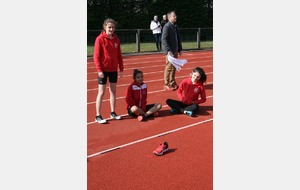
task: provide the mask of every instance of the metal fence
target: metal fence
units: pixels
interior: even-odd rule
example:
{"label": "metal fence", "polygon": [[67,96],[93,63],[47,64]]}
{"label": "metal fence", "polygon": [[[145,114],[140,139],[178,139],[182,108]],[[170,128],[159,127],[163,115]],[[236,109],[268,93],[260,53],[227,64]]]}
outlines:
{"label": "metal fence", "polygon": [[[191,49],[213,49],[213,28],[179,28],[179,31],[184,50]],[[138,52],[152,51],[148,49],[143,50],[143,44],[153,43],[153,50],[155,50],[154,41],[153,35],[151,29],[117,29],[116,32],[120,40],[122,45],[130,44],[134,46],[133,52]],[[87,40],[88,46],[93,46],[96,38],[100,33],[100,30],[87,30]]]}

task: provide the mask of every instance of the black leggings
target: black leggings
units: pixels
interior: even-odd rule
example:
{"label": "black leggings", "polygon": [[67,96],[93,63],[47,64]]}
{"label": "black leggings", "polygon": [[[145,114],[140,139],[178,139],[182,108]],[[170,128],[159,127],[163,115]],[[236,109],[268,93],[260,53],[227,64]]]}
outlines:
{"label": "black leggings", "polygon": [[183,102],[176,100],[171,99],[167,99],[166,101],[167,105],[171,107],[171,108],[176,110],[176,111],[180,113],[184,113],[184,111],[193,111],[194,113],[199,110],[199,105],[194,103],[189,105],[183,103]]}

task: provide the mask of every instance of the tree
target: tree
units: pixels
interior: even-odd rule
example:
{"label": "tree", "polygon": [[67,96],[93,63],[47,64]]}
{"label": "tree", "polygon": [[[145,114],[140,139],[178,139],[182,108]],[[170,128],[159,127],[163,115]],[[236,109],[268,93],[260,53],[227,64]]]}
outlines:
{"label": "tree", "polygon": [[176,11],[178,18],[177,24],[181,27],[189,28],[196,27],[213,27],[213,0],[87,0],[87,24],[88,30],[97,30],[102,29],[102,24],[105,18],[109,17],[115,19],[118,23],[118,28],[129,29],[137,28],[144,29],[148,29],[150,22],[153,18],[154,15],[158,15],[161,21],[162,15],[172,10]]}

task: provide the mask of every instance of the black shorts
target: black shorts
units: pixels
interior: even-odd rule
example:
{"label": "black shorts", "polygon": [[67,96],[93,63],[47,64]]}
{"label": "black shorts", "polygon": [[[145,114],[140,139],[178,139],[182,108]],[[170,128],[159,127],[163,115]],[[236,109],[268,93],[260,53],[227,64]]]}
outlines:
{"label": "black shorts", "polygon": [[[130,110],[130,107],[128,110],[128,115],[133,117],[137,117],[137,115]],[[155,104],[149,104],[147,105],[146,106],[146,112],[152,108]]]}
{"label": "black shorts", "polygon": [[106,84],[107,82],[107,78],[109,78],[109,82],[112,83],[117,83],[118,76],[118,72],[116,71],[114,72],[103,72],[104,76],[105,77],[101,78],[98,76],[98,84]]}

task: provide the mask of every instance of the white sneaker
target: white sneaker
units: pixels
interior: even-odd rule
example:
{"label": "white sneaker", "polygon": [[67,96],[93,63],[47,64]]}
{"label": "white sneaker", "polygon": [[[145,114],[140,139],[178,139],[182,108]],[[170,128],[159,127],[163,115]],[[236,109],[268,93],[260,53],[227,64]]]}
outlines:
{"label": "white sneaker", "polygon": [[121,118],[121,116],[118,116],[115,112],[111,112],[110,116],[112,117],[110,118],[113,118],[117,120],[120,120]]}
{"label": "white sneaker", "polygon": [[186,115],[190,116],[191,118],[193,116],[193,112],[191,111],[184,111]]}
{"label": "white sneaker", "polygon": [[107,123],[107,120],[103,119],[101,115],[97,116],[96,115],[95,121],[101,124]]}

